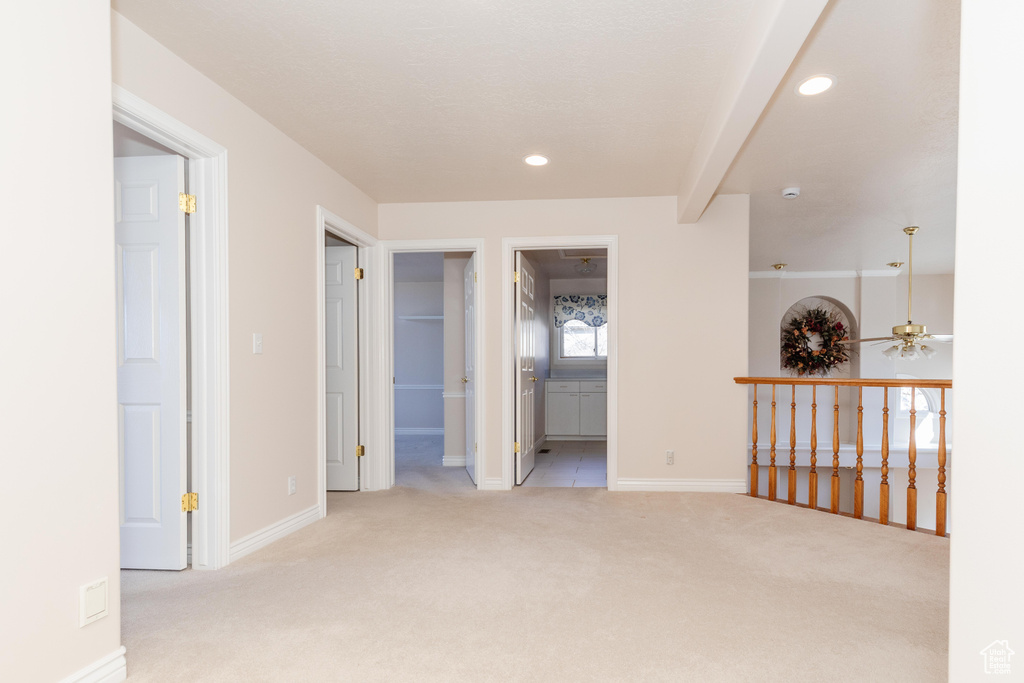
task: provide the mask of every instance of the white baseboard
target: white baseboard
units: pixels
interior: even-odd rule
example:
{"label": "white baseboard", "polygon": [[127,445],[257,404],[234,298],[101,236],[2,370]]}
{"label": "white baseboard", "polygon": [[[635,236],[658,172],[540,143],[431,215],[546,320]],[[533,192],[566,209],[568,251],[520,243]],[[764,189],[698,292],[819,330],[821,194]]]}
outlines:
{"label": "white baseboard", "polygon": [[495,478],[488,478],[483,480],[480,490],[492,490],[499,491],[504,490],[503,481],[501,477],[497,477]]}
{"label": "white baseboard", "polygon": [[396,436],[399,435],[437,435],[444,436],[444,427],[441,428],[395,428],[394,432]]}
{"label": "white baseboard", "polygon": [[745,479],[732,480],[728,479],[640,479],[618,478],[616,491],[643,491],[684,492],[706,492],[747,493],[747,483]]}
{"label": "white baseboard", "polygon": [[547,435],[544,440],[553,441],[607,441],[607,435]]}
{"label": "white baseboard", "polygon": [[61,681],[61,683],[117,683],[126,680],[127,674],[125,653],[127,649],[123,646],[117,650]]}
{"label": "white baseboard", "polygon": [[448,467],[465,467],[467,462],[467,456],[464,454],[460,455],[444,455],[442,461],[442,465]]}
{"label": "white baseboard", "polygon": [[320,519],[320,508],[318,504],[251,534],[231,544],[229,551],[229,563],[233,562],[274,542]]}

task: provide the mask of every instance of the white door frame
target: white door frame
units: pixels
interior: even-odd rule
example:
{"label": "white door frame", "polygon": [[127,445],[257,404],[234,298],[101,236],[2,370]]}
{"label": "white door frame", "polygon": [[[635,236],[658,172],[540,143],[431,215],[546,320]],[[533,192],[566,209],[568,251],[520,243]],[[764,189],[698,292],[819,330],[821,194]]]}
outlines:
{"label": "white door frame", "polygon": [[318,478],[317,482],[319,517],[326,517],[327,478],[326,473],[326,371],[325,262],[326,236],[330,234],[357,246],[357,262],[365,274],[358,291],[358,382],[359,410],[358,418],[360,442],[366,449],[366,456],[359,459],[359,491],[379,490],[379,453],[381,449],[380,404],[383,391],[379,390],[381,373],[379,330],[374,326],[379,317],[380,271],[375,268],[378,240],[322,206],[316,206],[316,247],[317,335],[317,436]]}
{"label": "white door frame", "polygon": [[197,198],[197,211],[190,217],[191,353],[191,421],[192,427],[191,490],[199,494],[199,509],[192,513],[191,565],[195,569],[217,569],[228,564],[230,531],[229,447],[228,212],[227,150],[114,83],[112,87],[113,119],[174,151],[187,159],[189,189]]}
{"label": "white door frame", "polygon": [[618,235],[602,235],[596,236],[535,237],[508,237],[502,239],[502,462],[502,488],[510,491],[514,485],[515,455],[513,449],[515,433],[515,392],[514,373],[516,369],[514,344],[515,292],[512,275],[515,268],[515,252],[519,250],[600,248],[607,249],[608,276],[607,281],[608,308],[607,407],[608,426],[607,437],[607,490],[617,490],[618,376],[617,345],[618,329]]}
{"label": "white door frame", "polygon": [[477,442],[479,446],[475,455],[475,468],[478,489],[485,488],[482,463],[486,462],[485,406],[486,402],[486,365],[484,343],[484,319],[483,308],[480,304],[485,301],[484,240],[476,238],[456,239],[381,241],[379,267],[383,276],[380,281],[383,307],[380,323],[384,368],[382,387],[386,388],[386,400],[383,406],[383,425],[386,436],[385,447],[382,455],[380,489],[394,487],[395,477],[394,429],[394,394],[393,390],[394,364],[394,297],[393,286],[394,268],[393,254],[417,252],[474,252],[478,277],[475,291],[477,304],[474,317],[475,331],[476,402],[475,409]]}

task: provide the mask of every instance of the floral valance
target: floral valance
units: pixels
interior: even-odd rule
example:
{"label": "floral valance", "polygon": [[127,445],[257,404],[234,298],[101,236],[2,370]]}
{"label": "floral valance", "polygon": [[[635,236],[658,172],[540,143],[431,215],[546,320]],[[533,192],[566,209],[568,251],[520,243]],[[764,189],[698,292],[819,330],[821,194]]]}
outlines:
{"label": "floral valance", "polygon": [[590,295],[578,294],[554,296],[554,318],[556,328],[561,328],[567,322],[571,320],[578,320],[591,327],[600,327],[607,322],[607,295],[601,294]]}

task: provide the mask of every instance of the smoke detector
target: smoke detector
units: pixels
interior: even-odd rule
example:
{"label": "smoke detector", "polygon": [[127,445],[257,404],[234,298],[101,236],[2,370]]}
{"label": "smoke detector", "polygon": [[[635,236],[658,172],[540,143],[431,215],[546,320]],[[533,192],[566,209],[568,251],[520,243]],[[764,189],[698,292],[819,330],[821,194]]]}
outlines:
{"label": "smoke detector", "polygon": [[798,197],[800,193],[800,187],[791,187],[789,188],[785,188],[782,192],[782,196],[786,199],[794,199]]}

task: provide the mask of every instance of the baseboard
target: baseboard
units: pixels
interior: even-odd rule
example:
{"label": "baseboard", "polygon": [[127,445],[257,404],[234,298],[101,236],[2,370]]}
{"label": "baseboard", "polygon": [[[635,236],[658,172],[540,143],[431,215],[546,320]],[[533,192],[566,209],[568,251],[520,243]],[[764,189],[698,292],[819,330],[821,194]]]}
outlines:
{"label": "baseboard", "polygon": [[229,551],[229,563],[237,560],[270,544],[320,519],[320,508],[318,504],[251,534],[231,544]]}
{"label": "baseboard", "polygon": [[126,660],[126,649],[123,645],[117,650],[61,681],[61,683],[116,683],[127,680]]}
{"label": "baseboard", "polygon": [[464,453],[463,455],[444,455],[442,461],[442,465],[448,467],[465,467],[467,463],[467,457]]}
{"label": "baseboard", "polygon": [[616,491],[643,491],[684,492],[706,492],[747,493],[747,483],[745,479],[732,480],[728,479],[640,479],[618,478]]}
{"label": "baseboard", "polygon": [[549,435],[545,437],[545,441],[607,441],[607,435]]}
{"label": "baseboard", "polygon": [[424,436],[429,435],[437,435],[444,436],[444,427],[440,428],[395,428],[394,432],[396,436],[400,435],[404,436],[411,435],[420,435]]}
{"label": "baseboard", "polygon": [[483,480],[480,490],[493,490],[498,491],[505,490],[503,484],[502,478],[498,477],[496,478],[488,478]]}

